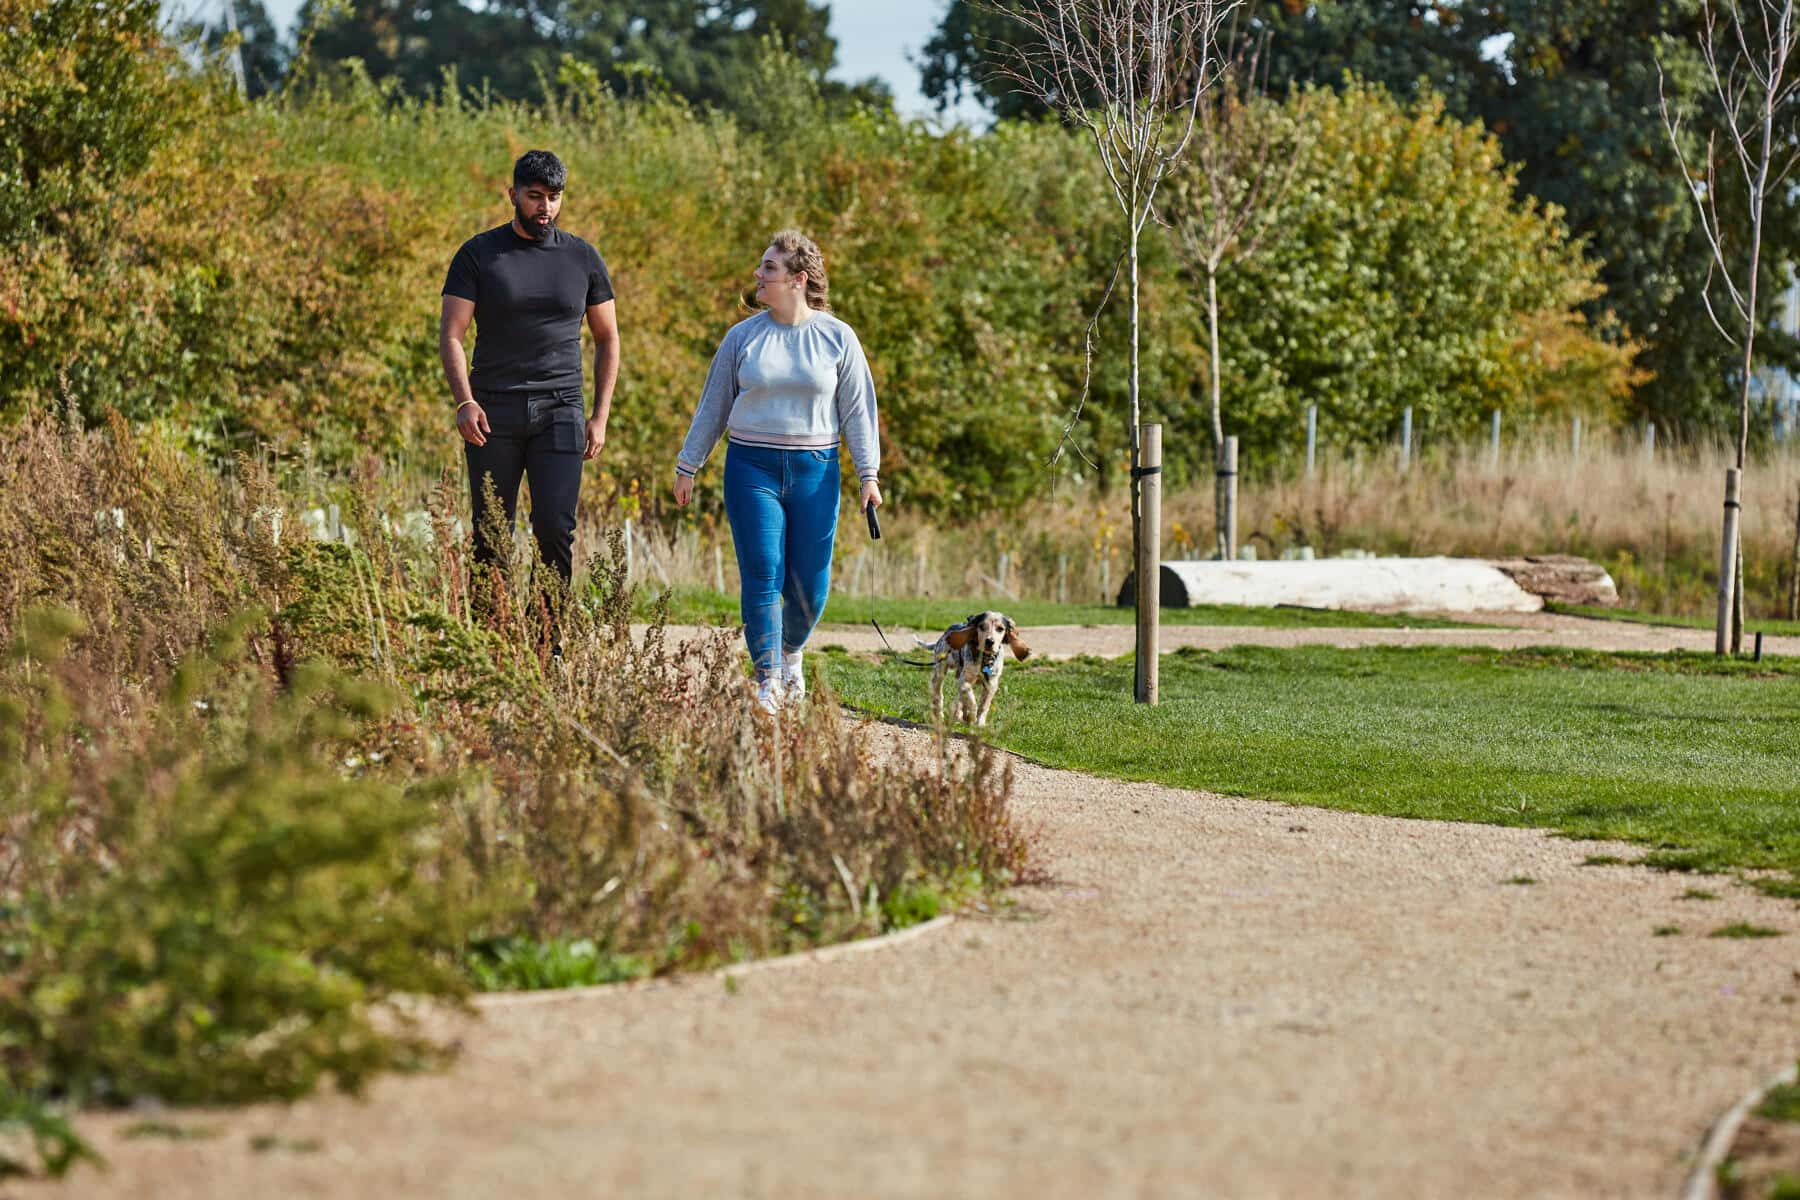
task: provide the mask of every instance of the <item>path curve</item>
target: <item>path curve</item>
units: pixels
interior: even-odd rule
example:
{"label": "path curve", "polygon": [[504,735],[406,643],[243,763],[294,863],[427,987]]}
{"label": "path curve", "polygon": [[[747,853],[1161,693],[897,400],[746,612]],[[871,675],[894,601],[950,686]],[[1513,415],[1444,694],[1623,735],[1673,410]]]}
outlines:
{"label": "path curve", "polygon": [[[209,1141],[124,1140],[131,1115],[82,1119],[114,1166],[68,1190],[86,1197],[630,1197],[1677,1196],[1710,1121],[1797,1049],[1800,910],[1733,886],[1715,903],[1681,899],[1690,879],[1623,866],[1581,867],[1586,855],[1635,851],[1518,829],[1398,820],[1094,779],[1015,762],[1017,809],[1037,831],[1054,884],[1021,890],[1010,914],[966,919],[928,939],[804,968],[527,1006],[502,1006],[458,1032],[466,1052],[446,1075],[379,1080],[365,1103],[335,1097],[178,1119],[219,1133]],[[1764,942],[1704,937],[1734,920],[1778,927],[1791,936]],[[926,752],[926,734],[875,726],[899,753]],[[271,1136],[300,1149],[253,1151],[252,1139]]]}

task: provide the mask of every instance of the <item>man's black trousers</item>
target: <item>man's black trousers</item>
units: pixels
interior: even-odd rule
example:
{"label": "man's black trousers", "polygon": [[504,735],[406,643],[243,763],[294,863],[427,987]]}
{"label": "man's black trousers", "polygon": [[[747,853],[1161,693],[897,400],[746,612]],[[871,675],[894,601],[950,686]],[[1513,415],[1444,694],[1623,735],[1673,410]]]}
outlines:
{"label": "man's black trousers", "polygon": [[474,562],[504,567],[510,558],[510,541],[491,546],[488,535],[495,519],[487,513],[484,480],[491,476],[493,491],[503,509],[500,530],[510,540],[522,476],[530,485],[532,526],[541,557],[558,571],[565,585],[572,579],[573,541],[585,443],[585,426],[580,387],[555,391],[494,393],[475,392],[490,427],[485,446],[465,443],[474,518]]}

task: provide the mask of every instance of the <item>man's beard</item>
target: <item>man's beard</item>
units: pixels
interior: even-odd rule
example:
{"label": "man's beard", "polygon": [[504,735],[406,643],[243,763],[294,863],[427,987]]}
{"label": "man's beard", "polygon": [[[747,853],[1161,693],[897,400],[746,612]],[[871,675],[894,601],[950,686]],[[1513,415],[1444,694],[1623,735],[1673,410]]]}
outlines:
{"label": "man's beard", "polygon": [[527,235],[536,238],[544,237],[555,228],[555,220],[553,216],[541,223],[534,219],[527,218],[520,206],[515,201],[515,218],[519,227],[525,231]]}

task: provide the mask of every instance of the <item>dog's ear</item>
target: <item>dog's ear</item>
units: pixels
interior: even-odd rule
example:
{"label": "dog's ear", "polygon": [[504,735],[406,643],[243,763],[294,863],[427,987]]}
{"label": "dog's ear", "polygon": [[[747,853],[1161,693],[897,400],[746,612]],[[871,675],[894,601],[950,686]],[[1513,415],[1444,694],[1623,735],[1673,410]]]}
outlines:
{"label": "dog's ear", "polygon": [[1022,661],[1030,657],[1031,651],[1019,636],[1016,624],[1008,617],[1005,622],[1005,630],[1004,640],[1017,660]]}
{"label": "dog's ear", "polygon": [[949,647],[959,651],[967,647],[974,635],[974,629],[972,623],[966,623],[959,626],[953,626],[946,632],[944,640]]}

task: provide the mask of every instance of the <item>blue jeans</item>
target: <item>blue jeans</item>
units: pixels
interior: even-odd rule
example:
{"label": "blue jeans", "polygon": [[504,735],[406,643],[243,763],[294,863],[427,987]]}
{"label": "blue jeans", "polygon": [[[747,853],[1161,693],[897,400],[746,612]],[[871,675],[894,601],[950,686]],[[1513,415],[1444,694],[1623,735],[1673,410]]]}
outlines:
{"label": "blue jeans", "polygon": [[760,678],[776,670],[782,653],[802,649],[822,615],[827,597],[840,494],[838,450],[780,450],[729,443],[724,474],[724,504],[732,532],[741,581],[741,612],[748,649]]}

